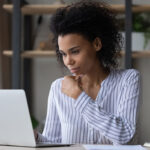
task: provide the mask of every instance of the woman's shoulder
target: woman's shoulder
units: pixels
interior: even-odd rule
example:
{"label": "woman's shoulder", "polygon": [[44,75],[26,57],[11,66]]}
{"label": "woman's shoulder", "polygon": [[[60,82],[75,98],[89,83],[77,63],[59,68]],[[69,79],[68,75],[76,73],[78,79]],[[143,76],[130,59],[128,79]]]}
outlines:
{"label": "woman's shoulder", "polygon": [[60,77],[62,78],[59,78],[53,81],[51,85],[53,87],[60,87],[61,85],[61,83],[64,77]]}
{"label": "woman's shoulder", "polygon": [[134,74],[139,74],[139,71],[135,69],[117,69],[112,71],[114,72],[114,73],[122,75],[128,75],[126,76]]}
{"label": "woman's shoulder", "polygon": [[140,74],[138,70],[134,69],[116,69],[118,70],[113,70],[113,73],[115,76],[116,77],[127,81],[128,80],[132,78],[136,78],[135,77],[139,78]]}

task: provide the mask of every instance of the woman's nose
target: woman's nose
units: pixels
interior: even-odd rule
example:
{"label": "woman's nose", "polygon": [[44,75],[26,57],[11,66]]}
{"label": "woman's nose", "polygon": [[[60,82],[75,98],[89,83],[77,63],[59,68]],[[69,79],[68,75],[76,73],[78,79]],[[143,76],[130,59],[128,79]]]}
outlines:
{"label": "woman's nose", "polygon": [[65,60],[65,64],[68,66],[69,65],[73,65],[74,61],[71,56],[67,55],[69,56],[66,56]]}

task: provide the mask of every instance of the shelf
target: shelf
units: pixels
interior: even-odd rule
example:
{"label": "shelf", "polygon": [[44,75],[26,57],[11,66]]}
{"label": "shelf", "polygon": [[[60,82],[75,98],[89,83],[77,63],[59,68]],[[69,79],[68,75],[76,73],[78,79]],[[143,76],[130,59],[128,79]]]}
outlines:
{"label": "shelf", "polygon": [[[46,57],[55,56],[56,54],[54,50],[27,50],[29,51],[25,51],[21,53],[21,57],[24,58],[31,58],[42,57]],[[145,50],[143,51],[133,51],[132,54],[132,58],[141,58],[150,57],[150,50],[146,51]],[[10,57],[12,56],[13,52],[10,50],[4,50],[3,53],[3,55]],[[124,51],[121,51],[121,55],[122,57],[126,54],[125,53]]]}
{"label": "shelf", "polygon": [[[58,5],[59,4],[55,5],[57,4],[53,5],[46,5],[36,4],[32,5],[34,4],[28,4],[30,5],[25,5],[21,8],[22,12],[22,14],[26,15],[43,14],[49,14],[55,12],[57,8],[63,7],[67,5],[62,4]],[[133,12],[150,12],[150,5],[135,5],[137,6],[133,6]],[[112,9],[113,9],[117,12],[119,13],[120,11],[120,13],[125,11],[125,6],[123,5],[111,5]],[[13,5],[11,4],[4,4],[3,7],[5,10],[11,13],[12,13],[13,9]]]}
{"label": "shelf", "polygon": [[[149,58],[150,56],[150,50],[142,50],[144,51],[140,50],[142,51],[133,51],[132,54],[132,58],[147,58],[145,57]],[[121,56],[124,56],[125,54],[125,52],[123,50],[121,53]]]}
{"label": "shelf", "polygon": [[[21,8],[22,14],[26,15],[43,14],[50,14],[56,11],[57,8],[58,10],[58,8],[66,6],[66,5],[61,4],[57,5],[59,4],[55,5],[45,5],[33,4],[35,5],[31,4],[29,5],[25,5]],[[11,4],[5,4],[3,5],[3,9],[4,9],[9,12],[12,13],[13,9],[13,5]]]}
{"label": "shelf", "polygon": [[[21,55],[22,58],[31,58],[42,57],[46,57],[55,56],[56,54],[54,50],[28,50],[21,53]],[[3,53],[3,55],[10,57],[14,54],[13,53],[12,50],[4,50]]]}

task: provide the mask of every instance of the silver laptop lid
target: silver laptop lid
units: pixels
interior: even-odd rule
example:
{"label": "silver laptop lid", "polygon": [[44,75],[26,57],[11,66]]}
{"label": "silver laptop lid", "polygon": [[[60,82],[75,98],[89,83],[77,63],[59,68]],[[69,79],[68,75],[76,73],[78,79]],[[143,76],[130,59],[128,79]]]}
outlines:
{"label": "silver laptop lid", "polygon": [[35,147],[36,145],[34,137],[34,135],[28,108],[27,103],[26,96],[24,90],[0,90],[0,144],[3,145],[11,145],[24,146],[28,146]]}

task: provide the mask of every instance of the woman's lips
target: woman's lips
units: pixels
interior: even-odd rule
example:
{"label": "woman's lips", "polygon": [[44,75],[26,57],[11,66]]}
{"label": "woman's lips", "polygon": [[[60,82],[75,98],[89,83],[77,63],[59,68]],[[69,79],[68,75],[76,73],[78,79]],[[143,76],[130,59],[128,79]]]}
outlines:
{"label": "woman's lips", "polygon": [[70,69],[71,73],[75,73],[79,71],[79,68],[72,68]]}

